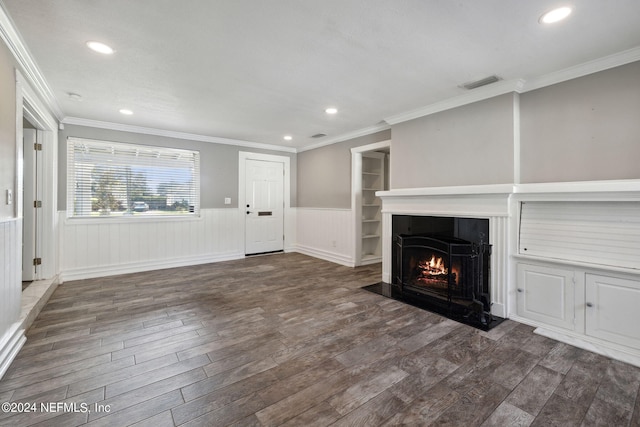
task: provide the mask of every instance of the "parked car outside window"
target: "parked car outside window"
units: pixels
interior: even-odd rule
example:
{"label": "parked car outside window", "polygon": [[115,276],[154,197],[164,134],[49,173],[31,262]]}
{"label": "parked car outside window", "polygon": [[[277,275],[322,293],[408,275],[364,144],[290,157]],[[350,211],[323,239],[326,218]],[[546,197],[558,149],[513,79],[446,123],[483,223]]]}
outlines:
{"label": "parked car outside window", "polygon": [[133,205],[133,211],[136,212],[145,212],[149,210],[149,207],[147,203],[140,201],[136,201]]}

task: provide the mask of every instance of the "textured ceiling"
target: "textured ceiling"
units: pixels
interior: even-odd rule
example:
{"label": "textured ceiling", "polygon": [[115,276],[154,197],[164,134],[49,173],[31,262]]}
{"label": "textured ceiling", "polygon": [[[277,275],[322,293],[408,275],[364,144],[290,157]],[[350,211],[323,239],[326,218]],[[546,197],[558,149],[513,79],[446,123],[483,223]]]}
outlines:
{"label": "textured ceiling", "polygon": [[[464,94],[461,84],[495,74],[508,81],[527,80],[640,46],[640,0],[569,0],[575,9],[567,21],[546,27],[537,22],[542,13],[566,2],[544,0],[528,1],[498,0],[274,0],[270,1],[250,0],[3,0],[4,6],[50,87],[65,117],[93,120],[208,136],[302,148],[323,141],[310,136],[323,132],[327,141],[380,125],[385,119]],[[85,48],[88,40],[100,40],[114,47],[116,54],[103,57]],[[324,114],[327,105],[340,109],[335,117]],[[123,116],[117,111],[122,108],[134,110],[133,116]],[[70,99],[68,93],[81,94],[82,101]],[[283,141],[285,133],[294,136],[291,142]]]}

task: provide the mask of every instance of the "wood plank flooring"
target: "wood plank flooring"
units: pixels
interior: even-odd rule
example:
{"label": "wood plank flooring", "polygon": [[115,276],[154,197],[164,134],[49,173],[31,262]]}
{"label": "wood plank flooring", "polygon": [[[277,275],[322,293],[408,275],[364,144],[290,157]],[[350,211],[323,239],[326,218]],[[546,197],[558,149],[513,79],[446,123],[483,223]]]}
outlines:
{"label": "wood plank flooring", "polygon": [[351,269],[298,254],[278,254],[220,263],[65,283],[58,288],[27,334],[28,341],[0,383],[0,402],[36,403],[35,412],[0,413],[0,426],[94,426],[399,426],[593,426],[640,426],[640,369],[533,334],[531,327],[508,321],[487,333],[360,289],[381,279],[379,265]]}

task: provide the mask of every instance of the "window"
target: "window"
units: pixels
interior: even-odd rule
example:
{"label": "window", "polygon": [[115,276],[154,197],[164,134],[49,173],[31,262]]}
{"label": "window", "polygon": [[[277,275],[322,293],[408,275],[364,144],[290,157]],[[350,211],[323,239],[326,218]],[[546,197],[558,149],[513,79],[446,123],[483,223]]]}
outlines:
{"label": "window", "polygon": [[185,215],[199,215],[200,178],[199,167],[199,152],[195,151],[74,138],[70,137],[68,141],[67,156],[67,186],[67,217],[113,217]]}

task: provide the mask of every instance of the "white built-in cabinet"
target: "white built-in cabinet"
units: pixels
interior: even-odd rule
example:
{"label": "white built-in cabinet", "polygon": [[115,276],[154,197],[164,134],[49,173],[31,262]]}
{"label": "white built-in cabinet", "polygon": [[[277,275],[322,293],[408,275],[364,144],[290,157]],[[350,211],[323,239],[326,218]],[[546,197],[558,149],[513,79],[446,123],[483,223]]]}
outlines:
{"label": "white built-in cabinet", "polygon": [[595,351],[610,355],[640,366],[640,260],[640,200],[578,200],[569,202],[533,194],[518,197],[529,200],[518,202],[517,251],[514,255],[516,275],[515,300],[517,318],[538,327],[540,333]]}
{"label": "white built-in cabinet", "polygon": [[639,325],[640,315],[640,280],[630,280],[617,277],[586,274],[585,287],[586,292],[585,305],[585,317],[586,321],[585,332],[589,336],[602,339],[635,348],[640,348],[640,329]]}
{"label": "white built-in cabinet", "polygon": [[542,263],[534,264],[528,262],[517,264],[517,308],[518,316],[535,321],[541,325],[564,329],[590,338],[602,340],[640,350],[640,330],[638,326],[640,319],[640,279],[634,280],[610,274],[593,274],[578,268],[574,269]]}
{"label": "white built-in cabinet", "polygon": [[376,192],[384,190],[385,180],[385,167],[384,163],[386,154],[381,152],[367,152],[362,154],[362,187],[361,210],[361,263],[365,264],[373,262],[380,262],[382,254],[381,249],[382,232],[381,215],[381,199],[376,196]]}
{"label": "white built-in cabinet", "polygon": [[517,267],[518,286],[517,291],[517,309],[520,316],[546,324],[571,330],[576,330],[575,316],[576,273],[572,270],[525,263],[519,263]]}

